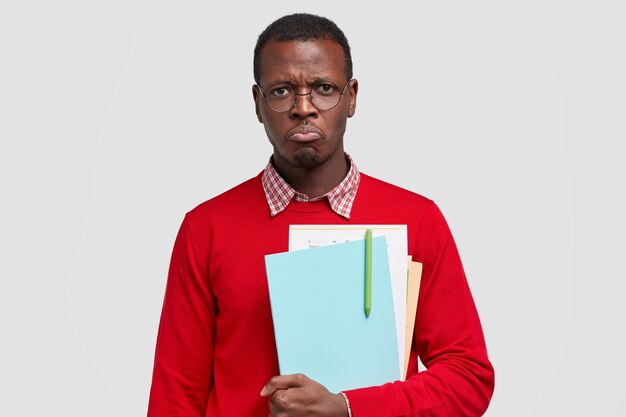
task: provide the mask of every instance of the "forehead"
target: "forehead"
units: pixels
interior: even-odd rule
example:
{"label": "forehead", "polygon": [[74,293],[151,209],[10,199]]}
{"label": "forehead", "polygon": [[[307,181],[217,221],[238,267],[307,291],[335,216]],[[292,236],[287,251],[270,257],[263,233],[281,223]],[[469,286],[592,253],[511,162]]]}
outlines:
{"label": "forehead", "polygon": [[316,39],[305,41],[277,41],[273,40],[267,43],[263,48],[260,55],[260,63],[261,83],[266,85],[279,81],[306,82],[316,79],[328,79],[338,82],[345,82],[345,56],[342,48],[336,41],[325,39]]}

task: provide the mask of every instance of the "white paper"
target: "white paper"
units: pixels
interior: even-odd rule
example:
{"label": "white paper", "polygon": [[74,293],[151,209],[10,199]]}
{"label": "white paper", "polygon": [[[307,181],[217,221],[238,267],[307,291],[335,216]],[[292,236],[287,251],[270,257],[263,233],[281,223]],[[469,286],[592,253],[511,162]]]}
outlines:
{"label": "white paper", "polygon": [[304,249],[357,240],[364,239],[366,230],[371,228],[373,236],[386,236],[387,245],[396,324],[396,331],[398,342],[398,356],[401,369],[400,374],[402,375],[403,362],[405,347],[407,278],[407,256],[408,250],[406,225],[290,225],[289,236],[289,251]]}

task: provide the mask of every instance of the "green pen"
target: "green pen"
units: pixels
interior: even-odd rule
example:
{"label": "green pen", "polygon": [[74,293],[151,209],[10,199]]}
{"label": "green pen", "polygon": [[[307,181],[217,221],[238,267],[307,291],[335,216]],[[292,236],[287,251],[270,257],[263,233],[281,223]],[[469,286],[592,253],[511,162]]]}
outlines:
{"label": "green pen", "polygon": [[365,313],[366,317],[369,317],[371,309],[372,277],[372,229],[367,229],[365,236]]}

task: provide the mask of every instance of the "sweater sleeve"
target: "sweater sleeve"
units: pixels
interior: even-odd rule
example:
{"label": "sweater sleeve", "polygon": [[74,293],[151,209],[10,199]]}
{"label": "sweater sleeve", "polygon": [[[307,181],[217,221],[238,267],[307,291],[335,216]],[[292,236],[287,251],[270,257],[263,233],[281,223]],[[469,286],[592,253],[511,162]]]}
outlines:
{"label": "sweater sleeve", "polygon": [[[488,358],[482,330],[457,249],[445,219],[435,204],[431,204],[419,224],[413,257],[424,264],[412,348],[412,368],[406,381],[389,383],[379,386],[356,389],[345,392],[350,401],[353,417],[397,417],[482,416],[487,409],[494,387],[494,372]],[[415,354],[419,355],[427,370],[417,373]]]}
{"label": "sweater sleeve", "polygon": [[204,416],[210,391],[213,383],[213,353],[216,303],[209,284],[207,266],[198,260],[188,218],[185,218],[179,231],[172,254],[156,347],[152,384],[148,409],[148,417],[183,416]]}

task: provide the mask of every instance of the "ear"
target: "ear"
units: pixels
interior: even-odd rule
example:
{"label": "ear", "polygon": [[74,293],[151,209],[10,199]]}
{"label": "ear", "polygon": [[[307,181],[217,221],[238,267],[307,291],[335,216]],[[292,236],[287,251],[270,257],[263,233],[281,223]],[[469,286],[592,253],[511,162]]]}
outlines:
{"label": "ear", "polygon": [[255,104],[255,110],[257,118],[260,123],[263,123],[262,118],[260,111],[260,106],[261,94],[259,90],[259,88],[255,83],[252,87],[252,91],[253,97]]}
{"label": "ear", "polygon": [[350,82],[349,89],[349,100],[348,117],[352,117],[355,113],[356,109],[356,102],[358,90],[358,80],[354,79],[353,78]]}

